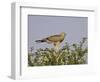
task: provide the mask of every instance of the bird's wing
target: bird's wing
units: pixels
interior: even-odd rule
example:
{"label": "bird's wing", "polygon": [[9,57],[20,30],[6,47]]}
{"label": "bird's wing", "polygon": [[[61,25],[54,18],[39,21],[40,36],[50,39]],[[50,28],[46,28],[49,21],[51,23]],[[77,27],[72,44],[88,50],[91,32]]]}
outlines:
{"label": "bird's wing", "polygon": [[61,40],[62,39],[61,35],[52,35],[54,36],[47,37],[47,41],[48,40],[52,42],[56,42]]}

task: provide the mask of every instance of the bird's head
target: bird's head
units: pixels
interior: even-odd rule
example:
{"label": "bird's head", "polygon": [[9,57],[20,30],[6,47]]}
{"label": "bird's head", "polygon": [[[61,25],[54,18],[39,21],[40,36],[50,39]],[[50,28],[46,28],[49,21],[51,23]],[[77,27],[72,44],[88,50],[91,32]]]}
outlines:
{"label": "bird's head", "polygon": [[61,35],[65,37],[67,34],[64,32],[62,32]]}

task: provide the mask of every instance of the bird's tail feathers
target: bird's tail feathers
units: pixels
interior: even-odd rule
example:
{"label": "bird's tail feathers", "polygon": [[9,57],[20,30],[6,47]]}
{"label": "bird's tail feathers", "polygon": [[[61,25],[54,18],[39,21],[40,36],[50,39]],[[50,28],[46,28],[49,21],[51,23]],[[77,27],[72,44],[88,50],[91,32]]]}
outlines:
{"label": "bird's tail feathers", "polygon": [[43,40],[36,40],[35,42],[39,43],[46,42],[46,39],[41,39]]}

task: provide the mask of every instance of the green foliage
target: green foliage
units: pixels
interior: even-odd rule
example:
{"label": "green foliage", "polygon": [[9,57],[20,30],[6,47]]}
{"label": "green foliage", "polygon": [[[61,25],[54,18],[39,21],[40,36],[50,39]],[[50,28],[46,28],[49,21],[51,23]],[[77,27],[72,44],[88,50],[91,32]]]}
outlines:
{"label": "green foliage", "polygon": [[56,51],[52,48],[48,48],[42,49],[41,48],[36,51],[38,52],[32,53],[28,53],[28,65],[31,66],[41,66],[56,65],[67,65],[82,64],[86,64],[87,62],[87,55],[88,49],[86,45],[87,45],[87,41],[86,43],[87,39],[85,38],[83,38],[82,41],[79,42],[79,44],[74,44],[70,45],[66,42],[64,46],[57,52],[54,52]]}

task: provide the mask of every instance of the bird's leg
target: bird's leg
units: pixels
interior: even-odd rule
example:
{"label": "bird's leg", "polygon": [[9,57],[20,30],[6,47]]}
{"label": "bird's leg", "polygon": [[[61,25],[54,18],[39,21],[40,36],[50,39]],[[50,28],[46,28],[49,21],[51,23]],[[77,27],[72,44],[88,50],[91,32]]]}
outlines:
{"label": "bird's leg", "polygon": [[56,64],[58,64],[58,62],[59,58],[58,60],[59,55],[60,43],[61,42],[56,42],[54,45],[54,49],[55,51],[53,53],[55,60]]}
{"label": "bird's leg", "polygon": [[60,42],[58,42],[54,44],[54,48],[56,52],[58,52],[60,48]]}

